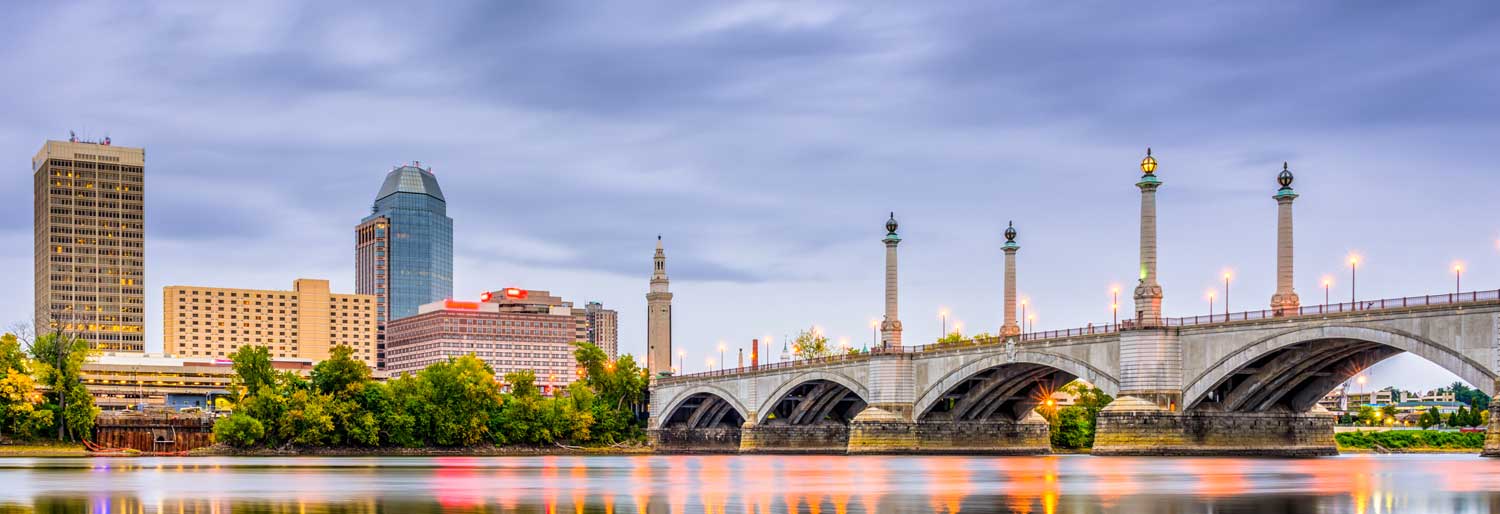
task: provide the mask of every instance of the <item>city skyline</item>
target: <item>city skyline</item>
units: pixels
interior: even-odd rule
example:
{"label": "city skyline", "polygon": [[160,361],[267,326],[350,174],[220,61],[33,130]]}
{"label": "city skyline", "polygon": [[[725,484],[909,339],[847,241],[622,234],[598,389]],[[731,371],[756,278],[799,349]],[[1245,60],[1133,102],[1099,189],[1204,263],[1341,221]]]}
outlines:
{"label": "city skyline", "polygon": [[[334,291],[353,292],[350,221],[368,210],[373,183],[396,162],[429,162],[447,188],[455,242],[454,296],[467,300],[499,287],[543,287],[620,310],[620,351],[645,359],[645,301],[653,235],[663,233],[672,255],[674,349],[689,351],[688,369],[769,334],[772,347],[809,325],[862,347],[881,308],[881,224],[893,209],[902,226],[901,306],[906,345],[937,338],[943,308],[970,333],[1000,331],[1005,222],[1019,229],[1018,286],[1041,330],[1109,321],[1110,286],[1120,286],[1123,307],[1134,285],[1136,164],[1148,144],[1161,161],[1160,254],[1165,316],[1202,315],[1224,269],[1232,270],[1232,311],[1265,309],[1275,289],[1275,178],[1285,160],[1297,175],[1297,291],[1304,306],[1323,303],[1322,277],[1332,277],[1332,301],[1348,300],[1347,255],[1360,254],[1359,297],[1376,298],[1447,292],[1453,288],[1452,263],[1464,261],[1464,290],[1500,288],[1500,230],[1486,206],[1500,180],[1485,161],[1496,75],[1474,70],[1496,51],[1448,44],[1465,37],[1496,43],[1480,17],[1407,27],[1410,9],[1361,14],[1370,22],[1337,41],[1299,35],[1347,13],[1332,7],[1288,7],[1250,14],[1231,7],[1119,23],[1108,6],[1025,18],[1034,28],[956,8],[897,25],[880,12],[829,5],[815,8],[735,7],[590,13],[552,6],[512,46],[488,39],[478,46],[516,60],[533,42],[549,42],[548,58],[513,66],[531,78],[482,89],[506,64],[474,64],[478,76],[439,71],[458,64],[437,57],[459,43],[405,38],[465,26],[462,16],[363,13],[347,21],[314,7],[295,13],[153,9],[141,15],[159,27],[182,26],[187,44],[147,30],[0,52],[0,64],[34,70],[36,60],[81,62],[112,79],[53,90],[11,84],[0,149],[20,162],[44,139],[62,139],[70,127],[147,151],[146,348],[161,350],[161,286],[276,287],[300,276],[328,277]],[[5,173],[4,276],[12,284],[30,281],[29,174]],[[1376,370],[1371,382],[1425,390],[1454,381],[1451,375],[1414,357],[1399,356]],[[139,66],[162,47],[177,61],[277,72],[241,86],[197,70],[150,77]],[[591,33],[606,16],[662,17],[660,35],[623,28]],[[106,8],[55,13],[24,5],[18,19],[109,16]],[[5,322],[29,320],[32,302],[18,297],[0,304]],[[317,39],[288,19],[326,23],[344,38]],[[1220,68],[1203,47],[1238,58],[1233,69]],[[1151,85],[1118,93],[1100,85],[1120,82]],[[407,22],[429,30],[392,30]]]}

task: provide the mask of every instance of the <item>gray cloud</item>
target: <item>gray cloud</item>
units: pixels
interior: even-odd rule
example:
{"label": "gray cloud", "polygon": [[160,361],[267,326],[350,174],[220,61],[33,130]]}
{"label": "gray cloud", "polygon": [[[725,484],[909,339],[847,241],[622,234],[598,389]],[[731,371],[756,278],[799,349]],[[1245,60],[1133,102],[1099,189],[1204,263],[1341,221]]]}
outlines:
{"label": "gray cloud", "polygon": [[[998,325],[998,234],[1007,219],[1022,229],[1022,284],[1045,328],[1102,321],[1108,284],[1127,282],[1134,267],[1135,162],[1147,144],[1162,158],[1163,272],[1170,314],[1194,314],[1220,268],[1237,270],[1236,308],[1258,308],[1271,293],[1271,178],[1285,159],[1298,174],[1299,285],[1306,299],[1351,249],[1369,255],[1368,295],[1393,296],[1444,288],[1449,259],[1470,259],[1473,284],[1500,284],[1490,195],[1500,184],[1489,158],[1496,135],[1500,9],[1486,2],[1370,6],[1354,2],[1272,5],[1083,2],[1032,8],[986,3],[453,2],[441,6],[357,3],[121,4],[101,3],[11,5],[12,44],[0,49],[0,64],[12,73],[0,96],[0,153],[23,163],[46,138],[61,139],[73,128],[147,148],[148,320],[160,320],[158,285],[191,283],[281,288],[300,275],[332,278],[336,289],[352,289],[352,232],[389,166],[416,158],[435,167],[456,221],[457,289],[462,295],[518,283],[620,308],[626,351],[641,348],[644,288],[655,234],[665,234],[679,303],[678,340],[690,351],[815,324],[859,340],[879,305],[880,224],[892,209],[903,222],[903,318],[914,341],[937,331],[937,306],[947,306],[974,328]],[[30,282],[30,173],[0,173],[2,281]],[[1447,381],[1415,359],[1389,364],[1415,385]],[[23,292],[0,304],[3,319],[28,318],[31,301]],[[58,37],[57,27],[108,27]]]}

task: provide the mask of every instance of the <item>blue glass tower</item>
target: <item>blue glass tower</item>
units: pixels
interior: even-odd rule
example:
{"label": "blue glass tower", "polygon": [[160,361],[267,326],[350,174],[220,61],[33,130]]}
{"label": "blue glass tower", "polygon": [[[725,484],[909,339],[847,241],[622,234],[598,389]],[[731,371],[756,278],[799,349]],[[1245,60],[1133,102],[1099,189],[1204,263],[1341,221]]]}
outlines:
{"label": "blue glass tower", "polygon": [[446,200],[431,170],[414,163],[395,168],[388,173],[375,199],[371,214],[363,219],[357,230],[357,293],[377,295],[377,314],[381,325],[390,320],[415,315],[420,305],[452,297],[453,243],[452,220],[446,213]]}

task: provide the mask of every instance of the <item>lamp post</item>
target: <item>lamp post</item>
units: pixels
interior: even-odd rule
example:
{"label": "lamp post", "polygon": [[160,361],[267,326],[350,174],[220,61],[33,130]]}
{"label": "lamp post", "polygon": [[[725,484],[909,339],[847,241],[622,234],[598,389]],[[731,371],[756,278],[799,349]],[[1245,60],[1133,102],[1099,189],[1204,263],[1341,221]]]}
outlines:
{"label": "lamp post", "polygon": [[1214,321],[1214,301],[1217,294],[1212,290],[1208,290],[1206,296],[1208,301],[1208,305],[1209,321],[1212,322]]}
{"label": "lamp post", "polygon": [[1349,260],[1351,275],[1351,303],[1357,310],[1357,292],[1356,288],[1357,274],[1357,266],[1360,258],[1356,255],[1350,255]]}
{"label": "lamp post", "polygon": [[1224,281],[1224,290],[1225,294],[1224,309],[1226,316],[1225,322],[1229,321],[1230,317],[1229,291],[1230,283],[1232,277],[1232,273],[1226,270],[1223,275]]}
{"label": "lamp post", "polygon": [[718,350],[720,354],[720,369],[725,369],[724,354],[726,347],[724,342],[720,341],[718,345]]}
{"label": "lamp post", "polygon": [[940,338],[945,337],[948,335],[947,329],[946,329],[949,312],[946,308],[940,308],[939,315],[941,321],[942,333],[940,334]]}
{"label": "lamp post", "polygon": [[685,362],[684,364],[685,356],[685,351],[679,350],[679,365],[678,367],[681,372],[685,372]]}
{"label": "lamp post", "polygon": [[881,322],[877,319],[872,318],[870,324],[872,331],[871,347],[873,348],[878,346],[878,329]]}
{"label": "lamp post", "polygon": [[1324,305],[1327,306],[1330,302],[1330,298],[1331,278],[1323,277],[1322,284],[1325,290],[1325,300]]}
{"label": "lamp post", "polygon": [[1022,332],[1025,333],[1029,332],[1029,330],[1026,326],[1027,314],[1027,305],[1030,300],[1026,298],[1022,298],[1020,301],[1022,325]]}
{"label": "lamp post", "polygon": [[1028,330],[1033,330],[1035,329],[1034,324],[1035,326],[1035,317],[1036,316],[1032,315],[1027,318],[1029,326]]}
{"label": "lamp post", "polygon": [[1111,288],[1112,299],[1111,306],[1113,322],[1114,325],[1118,326],[1118,299],[1119,287],[1115,286]]}
{"label": "lamp post", "polygon": [[1455,263],[1453,268],[1455,273],[1455,300],[1456,302],[1456,297],[1461,291],[1461,277],[1463,269],[1463,265],[1460,261],[1460,263]]}

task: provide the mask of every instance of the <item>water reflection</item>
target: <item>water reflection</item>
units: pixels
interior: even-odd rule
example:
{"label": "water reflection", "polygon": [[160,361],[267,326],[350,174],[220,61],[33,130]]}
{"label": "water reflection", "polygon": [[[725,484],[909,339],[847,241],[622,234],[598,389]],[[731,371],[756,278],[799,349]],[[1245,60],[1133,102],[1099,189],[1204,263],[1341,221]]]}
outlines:
{"label": "water reflection", "polygon": [[72,512],[119,513],[328,513],[444,512],[601,513],[795,513],[1002,512],[1030,513],[1237,512],[1289,512],[1375,514],[1407,512],[1500,512],[1500,461],[1454,455],[1366,456],[1301,460],[1128,458],[1074,456],[1018,457],[665,456],[618,457],[412,458],[150,458],[128,459],[0,459],[0,514]]}

